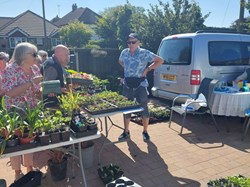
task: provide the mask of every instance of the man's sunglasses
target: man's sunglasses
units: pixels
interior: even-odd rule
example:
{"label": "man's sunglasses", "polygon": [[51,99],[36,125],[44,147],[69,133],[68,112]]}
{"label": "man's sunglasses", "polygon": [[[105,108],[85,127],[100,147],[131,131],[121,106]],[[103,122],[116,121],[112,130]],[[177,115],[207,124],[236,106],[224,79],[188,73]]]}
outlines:
{"label": "man's sunglasses", "polygon": [[134,44],[138,41],[128,41],[127,44]]}

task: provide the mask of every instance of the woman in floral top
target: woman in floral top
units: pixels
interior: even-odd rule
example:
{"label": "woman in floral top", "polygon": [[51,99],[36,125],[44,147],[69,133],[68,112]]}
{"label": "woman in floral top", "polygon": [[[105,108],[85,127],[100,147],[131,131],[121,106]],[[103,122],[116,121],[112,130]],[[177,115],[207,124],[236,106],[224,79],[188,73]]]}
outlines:
{"label": "woman in floral top", "polygon": [[[14,51],[12,59],[13,63],[6,67],[2,75],[3,90],[5,91],[5,97],[4,99],[7,109],[10,109],[11,105],[15,105],[21,107],[25,110],[25,102],[28,102],[31,108],[35,107],[38,103],[37,94],[40,90],[40,84],[38,84],[42,81],[42,77],[40,74],[39,68],[35,65],[37,56],[37,47],[32,44],[24,42],[26,43],[19,43],[16,47]],[[21,169],[21,163],[27,168],[27,172],[32,171],[33,161],[33,154],[25,154],[27,155],[18,156],[10,158],[12,169],[16,170],[15,171],[15,176],[16,180],[20,178],[23,175]]]}
{"label": "woman in floral top", "polygon": [[9,57],[9,56],[8,54],[4,52],[0,52],[0,98],[4,95],[4,91],[2,89],[2,74],[4,70],[6,67]]}

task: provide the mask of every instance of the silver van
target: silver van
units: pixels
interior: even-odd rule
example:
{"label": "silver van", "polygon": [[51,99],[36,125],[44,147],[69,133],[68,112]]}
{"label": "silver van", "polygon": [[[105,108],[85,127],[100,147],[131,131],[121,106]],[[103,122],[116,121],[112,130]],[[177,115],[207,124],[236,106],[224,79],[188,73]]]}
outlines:
{"label": "silver van", "polygon": [[164,60],[164,64],[157,68],[154,73],[154,84],[151,90],[152,96],[169,99],[172,99],[179,94],[189,95],[194,98],[197,92],[202,79],[206,77],[216,79],[230,83],[239,75],[245,71],[245,69],[249,67],[250,49],[250,35],[235,33],[223,33],[202,31],[198,31],[195,33],[190,33],[173,35],[165,37],[159,46],[158,53]]}

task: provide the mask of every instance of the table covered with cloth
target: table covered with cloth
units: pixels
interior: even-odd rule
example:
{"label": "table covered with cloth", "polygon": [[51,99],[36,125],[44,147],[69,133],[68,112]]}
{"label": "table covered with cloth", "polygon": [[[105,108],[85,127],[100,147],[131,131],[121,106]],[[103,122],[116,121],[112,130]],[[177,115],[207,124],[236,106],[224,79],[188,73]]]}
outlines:
{"label": "table covered with cloth", "polygon": [[212,95],[211,105],[211,109],[212,113],[216,115],[229,116],[235,116],[244,117],[245,115],[245,110],[249,109],[250,107],[250,92],[238,92],[232,89],[228,88],[224,90],[215,90]]}

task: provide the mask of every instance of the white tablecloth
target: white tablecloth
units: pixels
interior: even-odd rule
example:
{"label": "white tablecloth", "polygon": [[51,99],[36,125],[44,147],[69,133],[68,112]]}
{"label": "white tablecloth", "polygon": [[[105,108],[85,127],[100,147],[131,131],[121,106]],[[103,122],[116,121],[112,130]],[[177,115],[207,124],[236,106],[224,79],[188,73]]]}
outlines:
{"label": "white tablecloth", "polygon": [[213,114],[217,115],[228,116],[237,116],[244,117],[244,114],[246,109],[250,109],[250,92],[245,92],[229,93],[214,91],[213,96],[214,98],[211,104],[212,104],[211,109]]}

